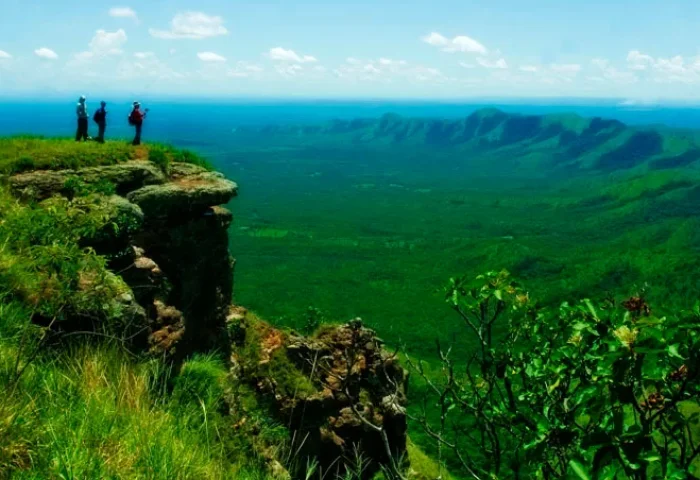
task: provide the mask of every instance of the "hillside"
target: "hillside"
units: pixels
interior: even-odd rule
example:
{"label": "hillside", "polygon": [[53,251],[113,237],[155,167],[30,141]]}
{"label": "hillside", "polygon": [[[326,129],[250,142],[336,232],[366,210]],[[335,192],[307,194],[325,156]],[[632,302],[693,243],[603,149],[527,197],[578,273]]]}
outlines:
{"label": "hillside", "polygon": [[[287,478],[313,475],[315,470],[358,478],[402,470],[412,478],[424,478],[423,469],[435,470],[435,464],[406,439],[405,372],[372,331],[356,321],[307,330],[308,336],[274,327],[232,302],[234,261],[229,254],[227,230],[233,216],[224,206],[237,194],[238,185],[208,167],[205,161],[193,153],[158,145],[133,148],[117,142],[82,144],[66,140],[17,137],[0,140],[0,254],[0,478],[156,478],[160,479]],[[364,359],[346,372],[343,367],[351,350]],[[359,411],[372,413],[370,430],[362,422]]]}
{"label": "hillside", "polygon": [[628,126],[616,120],[598,118],[585,118],[574,115],[552,115],[540,116],[506,113],[496,109],[481,109],[460,120],[406,118],[390,113],[378,119],[338,120],[326,124],[294,127],[286,125],[236,129],[234,136],[245,140],[264,135],[274,143],[316,145],[343,142],[364,146],[426,147],[432,149],[451,149],[467,157],[465,161],[474,161],[474,157],[509,156],[508,163],[498,162],[501,168],[515,166],[514,171],[530,168],[546,169],[550,174],[562,170],[568,174],[580,171],[603,173],[634,169],[659,170],[690,166],[700,159],[700,135],[694,132],[656,127],[641,128]]}

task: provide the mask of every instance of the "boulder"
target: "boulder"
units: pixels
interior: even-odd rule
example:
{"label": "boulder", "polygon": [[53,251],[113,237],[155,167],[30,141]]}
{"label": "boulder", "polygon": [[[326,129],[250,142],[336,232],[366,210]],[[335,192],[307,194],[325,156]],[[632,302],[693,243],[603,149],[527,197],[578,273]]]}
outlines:
{"label": "boulder", "polygon": [[29,198],[41,200],[56,194],[65,193],[65,186],[68,179],[76,177],[87,184],[107,181],[115,185],[117,193],[124,194],[128,192],[149,185],[166,183],[166,178],[163,172],[154,164],[144,161],[130,161],[119,164],[106,166],[90,167],[72,170],[68,169],[55,171],[47,170],[39,170],[10,176],[8,180],[10,188],[15,194],[24,198]]}
{"label": "boulder", "polygon": [[183,177],[188,176],[200,174],[209,172],[206,168],[196,165],[188,163],[178,162],[172,162],[169,167],[169,172],[170,178],[175,179]]}
{"label": "boulder", "polygon": [[210,207],[228,203],[237,193],[237,184],[224,178],[219,174],[207,172],[177,178],[167,184],[147,186],[132,192],[127,195],[128,200],[140,206],[143,210],[147,217],[160,218],[191,216],[205,211]]}

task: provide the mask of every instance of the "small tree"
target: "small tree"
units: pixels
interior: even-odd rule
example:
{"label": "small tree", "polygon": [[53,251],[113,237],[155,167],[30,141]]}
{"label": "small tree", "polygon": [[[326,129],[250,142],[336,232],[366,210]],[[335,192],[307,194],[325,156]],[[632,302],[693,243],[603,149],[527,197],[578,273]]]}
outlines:
{"label": "small tree", "polygon": [[[458,362],[438,344],[441,374],[429,373],[422,364],[410,363],[425,383],[424,411],[413,418],[436,443],[441,461],[448,457],[474,478],[579,478],[583,479],[650,478],[686,479],[698,474],[700,457],[700,307],[676,316],[656,317],[642,297],[634,297],[619,305],[610,299],[598,305],[586,300],[574,305],[564,304],[555,312],[535,306],[526,293],[505,272],[489,273],[473,280],[466,278],[451,279],[445,300],[461,319],[476,346],[465,361]],[[436,405],[439,415],[431,414]]]}

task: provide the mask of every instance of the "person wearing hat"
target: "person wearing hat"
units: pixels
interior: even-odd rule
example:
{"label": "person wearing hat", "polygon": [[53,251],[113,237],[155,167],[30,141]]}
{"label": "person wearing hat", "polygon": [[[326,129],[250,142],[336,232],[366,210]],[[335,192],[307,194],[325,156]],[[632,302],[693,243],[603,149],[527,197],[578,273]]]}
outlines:
{"label": "person wearing hat", "polygon": [[102,101],[99,109],[95,112],[93,116],[93,120],[97,123],[99,131],[97,136],[96,141],[100,143],[104,143],[104,139],[106,127],[106,117],[107,113],[106,108],[106,102]]}
{"label": "person wearing hat", "polygon": [[145,119],[148,109],[142,112],[140,109],[140,103],[136,100],[133,104],[133,108],[128,118],[129,124],[135,126],[135,136],[132,145],[140,145],[141,141],[141,136],[143,121]]}
{"label": "person wearing hat", "polygon": [[86,141],[89,139],[88,132],[88,120],[89,116],[86,104],[86,98],[83,94],[79,99],[76,109],[77,119],[77,124],[76,141]]}

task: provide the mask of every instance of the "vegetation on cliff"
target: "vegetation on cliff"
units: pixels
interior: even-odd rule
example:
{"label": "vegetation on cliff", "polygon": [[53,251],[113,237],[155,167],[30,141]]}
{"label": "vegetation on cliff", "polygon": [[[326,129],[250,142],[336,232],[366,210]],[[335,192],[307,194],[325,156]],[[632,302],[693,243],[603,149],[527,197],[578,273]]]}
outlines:
{"label": "vegetation on cliff", "polygon": [[[336,378],[325,370],[336,367],[336,375],[343,374],[349,330],[325,330],[312,340],[275,329],[258,320],[249,326],[231,305],[231,270],[226,231],[232,215],[218,204],[227,203],[236,192],[236,184],[203,168],[198,157],[163,146],[127,150],[119,143],[95,145],[53,140],[19,138],[0,140],[4,175],[0,192],[0,478],[287,478],[291,475],[365,477],[381,470],[375,455],[388,465],[381,438],[389,441],[389,458],[405,455],[405,417],[373,379],[381,372],[390,372],[402,380],[403,370],[383,353],[371,330],[358,329],[363,350],[352,357],[352,381],[327,385]],[[436,468],[414,445],[410,448],[417,458],[410,476],[420,478],[421,467]],[[314,424],[290,420],[306,409],[316,412]],[[312,441],[336,448],[323,458],[310,446]],[[318,371],[310,370],[305,353],[316,351]],[[362,451],[352,446],[362,438],[376,438]],[[396,417],[394,431],[386,433],[389,415]],[[346,399],[327,397],[336,390]],[[390,389],[396,395],[402,387],[398,383]],[[390,476],[402,467],[392,465]],[[326,355],[341,363],[327,363]],[[364,424],[359,415],[371,415]]]}
{"label": "vegetation on cliff", "polygon": [[[506,273],[452,279],[445,298],[452,313],[448,329],[456,333],[452,343],[439,342],[436,357],[432,340],[442,333],[433,324],[407,321],[402,326],[376,316],[369,320],[386,333],[413,330],[407,357],[391,350],[359,320],[332,327],[323,311],[310,307],[287,323],[309,336],[268,323],[232,304],[232,261],[228,251],[231,213],[220,206],[236,195],[237,185],[204,167],[198,157],[163,146],[130,148],[114,143],[99,146],[19,137],[1,141],[0,238],[0,478],[369,478],[379,474],[391,479],[450,477],[446,470],[470,478],[685,478],[699,475],[699,310],[651,310],[642,294],[628,300],[537,305]],[[397,279],[377,277],[372,288],[390,288]],[[407,373],[401,365],[412,368],[413,386],[407,391]],[[394,238],[393,250],[406,247]]]}
{"label": "vegetation on cliff", "polygon": [[[143,218],[114,197],[115,185],[108,182],[84,183],[81,176],[68,176],[61,192],[70,196],[54,196],[42,201],[20,201],[10,194],[7,184],[0,186],[0,392],[0,478],[231,478],[259,478],[267,475],[249,437],[230,434],[231,417],[222,413],[226,373],[224,362],[215,356],[192,356],[175,372],[168,364],[142,355],[134,356],[132,338],[143,326],[143,313],[135,302],[132,290],[108,265],[121,254],[120,248],[109,249],[109,254],[98,254],[96,250],[136,232]],[[2,157],[4,167],[13,172],[28,169],[29,157],[38,163],[58,158],[53,168],[111,164],[115,159],[126,161],[121,144],[94,146],[52,140],[12,139],[0,142],[5,153],[8,145],[23,150],[23,156]]]}

